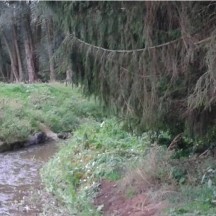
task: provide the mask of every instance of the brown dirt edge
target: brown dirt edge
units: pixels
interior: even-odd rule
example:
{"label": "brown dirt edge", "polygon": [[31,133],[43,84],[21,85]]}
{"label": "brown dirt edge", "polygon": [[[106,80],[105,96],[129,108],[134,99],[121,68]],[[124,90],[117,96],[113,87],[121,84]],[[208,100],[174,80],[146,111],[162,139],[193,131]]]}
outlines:
{"label": "brown dirt edge", "polygon": [[158,216],[162,215],[163,210],[167,207],[167,203],[164,200],[160,199],[154,199],[149,195],[149,191],[147,190],[144,191],[136,194],[131,197],[127,197],[126,193],[120,189],[122,188],[118,185],[122,183],[120,182],[113,182],[105,180],[104,179],[101,183],[100,187],[100,191],[94,200],[93,204],[97,207],[95,208],[101,209],[102,214],[105,216]]}

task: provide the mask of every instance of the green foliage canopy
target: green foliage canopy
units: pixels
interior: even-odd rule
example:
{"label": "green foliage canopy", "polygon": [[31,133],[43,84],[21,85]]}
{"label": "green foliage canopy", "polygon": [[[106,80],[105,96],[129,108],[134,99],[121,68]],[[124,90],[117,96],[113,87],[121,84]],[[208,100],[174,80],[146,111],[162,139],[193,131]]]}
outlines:
{"label": "green foliage canopy", "polygon": [[134,126],[142,130],[153,129],[169,129],[173,135],[183,132],[188,132],[195,135],[203,135],[208,129],[214,125],[215,113],[215,78],[214,71],[215,57],[214,50],[215,38],[214,34],[215,6],[212,2],[119,2],[79,2],[49,3],[59,18],[58,21],[68,35],[65,39],[62,48],[69,56],[73,69],[73,81],[82,84],[86,93],[98,96],[105,104],[134,122]]}

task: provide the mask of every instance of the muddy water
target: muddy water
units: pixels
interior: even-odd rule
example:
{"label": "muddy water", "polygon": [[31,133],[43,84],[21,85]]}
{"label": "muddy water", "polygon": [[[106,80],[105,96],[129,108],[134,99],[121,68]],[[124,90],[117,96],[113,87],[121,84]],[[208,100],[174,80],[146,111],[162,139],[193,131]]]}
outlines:
{"label": "muddy water", "polygon": [[32,195],[36,191],[42,189],[41,181],[39,173],[39,170],[42,166],[58,149],[57,144],[53,143],[47,143],[47,144],[24,149],[18,151],[0,154],[0,216],[36,216],[40,214],[41,208],[41,203],[32,201]]}

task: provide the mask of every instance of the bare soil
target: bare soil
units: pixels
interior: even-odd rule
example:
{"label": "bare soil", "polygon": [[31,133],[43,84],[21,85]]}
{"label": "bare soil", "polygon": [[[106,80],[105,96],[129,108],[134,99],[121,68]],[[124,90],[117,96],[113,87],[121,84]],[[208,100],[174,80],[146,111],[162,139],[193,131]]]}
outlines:
{"label": "bare soil", "polygon": [[99,210],[100,208],[104,216],[157,216],[162,215],[162,213],[163,209],[167,206],[165,202],[161,200],[156,199],[154,200],[150,195],[149,197],[148,191],[138,193],[134,194],[136,195],[130,196],[122,190],[120,186],[122,182],[112,182],[103,180],[101,183],[100,191],[94,201],[94,204]]}

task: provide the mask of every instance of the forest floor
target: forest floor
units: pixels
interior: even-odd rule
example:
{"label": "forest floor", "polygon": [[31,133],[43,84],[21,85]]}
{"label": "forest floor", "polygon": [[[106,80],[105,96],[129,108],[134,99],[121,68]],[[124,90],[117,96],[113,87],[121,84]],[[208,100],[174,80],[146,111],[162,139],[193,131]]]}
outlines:
{"label": "forest floor", "polygon": [[124,122],[102,109],[99,103],[92,98],[84,98],[78,88],[65,87],[59,83],[54,84],[36,84],[32,85],[16,84],[0,84],[0,121],[1,125],[0,136],[0,141],[11,142],[18,139],[22,139],[41,130],[41,124],[45,125],[52,131],[56,133],[63,132],[70,134],[69,139],[63,142],[58,153],[47,162],[41,170],[41,177],[46,190],[37,191],[33,194],[34,202],[43,200],[41,215],[52,215],[65,216],[70,215],[93,216],[101,215],[110,216],[125,216],[129,215],[142,216],[149,216],[168,215],[173,216],[182,215],[186,216],[193,215],[216,215],[216,169],[215,158],[209,155],[201,157],[195,156],[175,158],[175,152],[169,151],[162,146],[152,143],[148,132],[138,136],[126,131]]}

